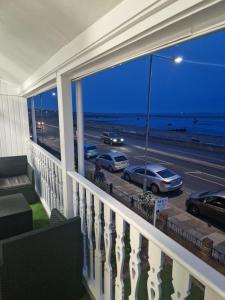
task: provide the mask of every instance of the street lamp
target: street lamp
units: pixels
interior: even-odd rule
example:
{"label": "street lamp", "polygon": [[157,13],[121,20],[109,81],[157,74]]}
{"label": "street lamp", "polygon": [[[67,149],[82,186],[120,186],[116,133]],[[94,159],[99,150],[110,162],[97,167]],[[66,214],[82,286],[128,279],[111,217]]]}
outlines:
{"label": "street lamp", "polygon": [[184,59],[180,56],[174,57],[173,58],[156,54],[152,54],[151,56],[150,54],[149,71],[148,92],[148,98],[147,111],[146,128],[146,132],[145,151],[145,174],[143,184],[143,192],[146,192],[147,188],[147,180],[146,176],[147,172],[147,155],[149,139],[149,130],[150,110],[150,105],[151,89],[152,73],[152,69],[153,57],[156,57],[170,61],[176,64],[180,64],[183,60]]}
{"label": "street lamp", "polygon": [[179,56],[177,57],[176,57],[173,59],[174,63],[178,64],[182,62],[183,60],[184,59],[180,56]]}

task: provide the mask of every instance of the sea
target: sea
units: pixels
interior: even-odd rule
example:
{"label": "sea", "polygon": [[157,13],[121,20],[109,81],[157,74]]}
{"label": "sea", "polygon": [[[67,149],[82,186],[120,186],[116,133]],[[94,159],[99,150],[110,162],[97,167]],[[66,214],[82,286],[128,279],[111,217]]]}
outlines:
{"label": "sea", "polygon": [[[150,128],[153,129],[167,131],[183,131],[188,133],[201,134],[210,136],[225,137],[225,113],[216,114],[214,113],[204,113],[193,114],[182,113],[178,114],[154,114],[150,115]],[[127,127],[137,128],[141,129],[146,127],[146,114],[122,113],[85,113],[85,120],[88,121],[107,124],[114,126],[122,126]]]}

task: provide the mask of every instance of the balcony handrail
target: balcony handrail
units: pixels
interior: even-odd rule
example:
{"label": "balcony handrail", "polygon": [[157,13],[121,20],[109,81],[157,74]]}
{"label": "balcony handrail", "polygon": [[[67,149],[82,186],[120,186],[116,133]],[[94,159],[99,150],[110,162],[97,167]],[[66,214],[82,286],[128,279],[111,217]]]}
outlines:
{"label": "balcony handrail", "polygon": [[49,157],[49,160],[50,158],[53,162],[55,164],[60,168],[62,168],[61,163],[61,161],[54,156],[49,152],[42,147],[40,146],[36,143],[31,140],[29,141],[32,146],[32,147],[36,148],[36,149],[44,154]]}
{"label": "balcony handrail", "polygon": [[140,232],[142,236],[151,241],[156,245],[167,255],[172,258],[189,271],[189,273],[203,284],[209,287],[218,294],[225,299],[225,279],[223,275],[218,272],[173,240],[167,236],[145,220],[128,208],[122,204],[117,200],[105,192],[81,175],[74,171],[67,172],[67,174],[78,183],[83,187],[87,189],[92,194],[97,196],[101,202],[108,206],[113,212],[119,215],[129,224],[133,226]]}

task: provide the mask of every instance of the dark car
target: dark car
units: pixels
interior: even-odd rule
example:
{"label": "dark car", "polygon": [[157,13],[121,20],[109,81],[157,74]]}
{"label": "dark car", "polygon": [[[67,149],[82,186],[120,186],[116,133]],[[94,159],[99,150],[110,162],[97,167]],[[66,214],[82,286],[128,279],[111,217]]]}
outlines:
{"label": "dark car", "polygon": [[101,136],[101,140],[105,143],[107,143],[113,145],[113,144],[122,145],[124,143],[124,139],[119,133],[113,132],[103,132],[103,134]]}
{"label": "dark car", "polygon": [[189,198],[189,199],[186,200],[186,210],[196,216],[200,215],[208,217],[212,219],[225,225],[225,189],[213,192],[208,191],[192,193]]}

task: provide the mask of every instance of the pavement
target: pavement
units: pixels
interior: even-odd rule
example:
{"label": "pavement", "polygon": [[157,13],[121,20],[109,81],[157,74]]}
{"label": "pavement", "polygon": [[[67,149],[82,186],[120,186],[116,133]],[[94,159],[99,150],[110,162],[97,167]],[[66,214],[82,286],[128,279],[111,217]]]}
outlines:
{"label": "pavement", "polygon": [[[210,190],[215,190],[225,188],[225,158],[223,153],[214,153],[197,149],[189,149],[185,147],[162,144],[150,141],[149,146],[149,150],[146,154],[145,150],[143,138],[130,135],[126,136],[126,144],[120,147],[107,145],[103,144],[99,139],[101,131],[90,129],[85,130],[85,142],[92,143],[97,146],[99,153],[103,153],[112,149],[122,152],[128,156],[131,164],[144,164],[147,155],[149,161],[162,164],[172,169],[183,177],[184,185],[181,191],[171,193],[167,195],[169,199],[168,207],[166,211],[171,221],[192,235],[201,240],[207,237],[213,240],[215,248],[225,254],[225,228],[211,221],[194,217],[185,211],[185,200],[193,191]],[[113,187],[124,192],[128,195],[133,195],[142,191],[141,187],[135,185],[127,182],[121,178],[122,172],[110,173],[105,169],[106,178],[113,183]],[[59,147],[58,127],[52,124],[46,124],[44,131],[44,137],[43,142],[47,144],[58,151]],[[94,168],[94,160],[85,163],[88,168]]]}

